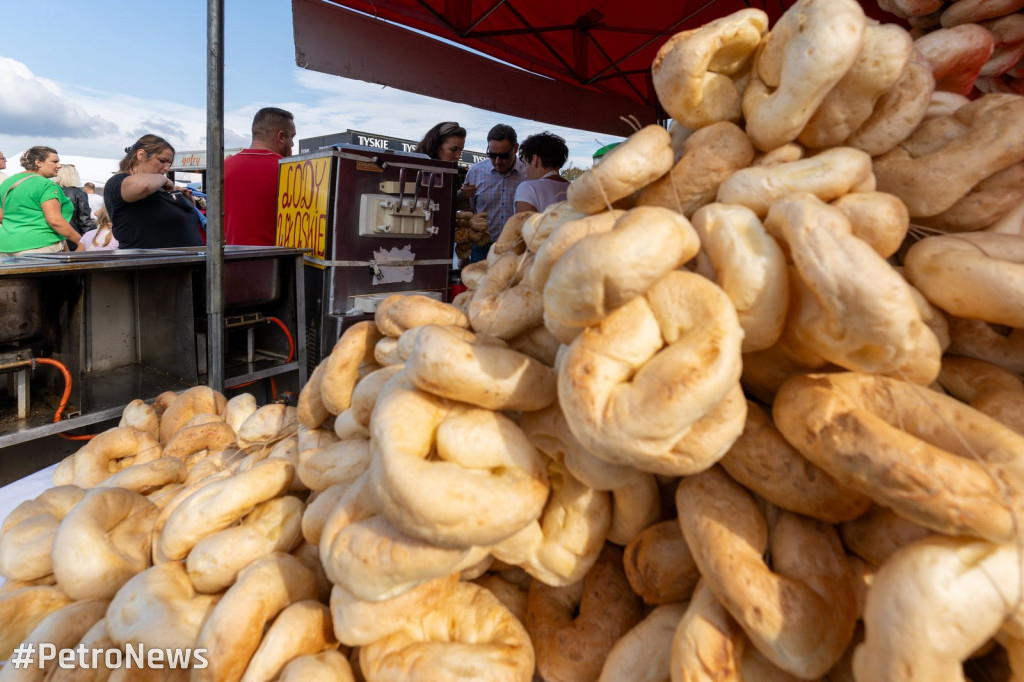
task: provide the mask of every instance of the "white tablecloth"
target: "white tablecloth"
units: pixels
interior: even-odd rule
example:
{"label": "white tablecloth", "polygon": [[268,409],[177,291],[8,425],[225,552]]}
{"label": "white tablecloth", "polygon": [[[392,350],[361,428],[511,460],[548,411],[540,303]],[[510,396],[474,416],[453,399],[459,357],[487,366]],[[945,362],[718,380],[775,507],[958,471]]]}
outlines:
{"label": "white tablecloth", "polygon": [[32,499],[53,486],[52,478],[53,472],[57,465],[55,464],[50,466],[0,488],[0,524],[19,503]]}

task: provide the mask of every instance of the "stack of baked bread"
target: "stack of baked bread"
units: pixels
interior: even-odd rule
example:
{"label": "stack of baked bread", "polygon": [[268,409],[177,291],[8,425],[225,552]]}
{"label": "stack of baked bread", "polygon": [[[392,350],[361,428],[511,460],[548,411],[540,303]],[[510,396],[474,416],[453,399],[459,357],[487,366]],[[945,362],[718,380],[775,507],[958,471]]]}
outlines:
{"label": "stack of baked bread", "polygon": [[764,13],[750,8],[671,38],[652,66],[653,81],[674,126],[641,128],[569,187],[568,201],[510,219],[486,259],[462,270],[467,290],[450,305],[419,295],[393,295],[380,304],[373,319],[348,328],[302,389],[296,410],[198,388],[126,408],[122,426],[100,435],[57,469],[54,489],[18,508],[0,528],[2,657],[21,640],[209,648],[210,666],[190,672],[195,679],[532,680],[858,680],[1012,679],[1024,673],[1024,460],[1023,305],[1024,97],[1002,93],[961,100],[902,28],[871,22],[855,0],[799,0],[770,31]]}

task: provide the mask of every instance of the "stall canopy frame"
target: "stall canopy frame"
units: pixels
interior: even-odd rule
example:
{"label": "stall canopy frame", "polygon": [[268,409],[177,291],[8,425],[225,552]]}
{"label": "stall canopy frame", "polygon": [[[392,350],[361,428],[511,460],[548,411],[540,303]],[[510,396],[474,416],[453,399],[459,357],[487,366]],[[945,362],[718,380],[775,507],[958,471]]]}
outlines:
{"label": "stall canopy frame", "polygon": [[[521,118],[624,137],[633,130],[623,117],[645,124],[665,119],[651,81],[650,66],[659,48],[671,36],[746,7],[763,9],[773,24],[795,0],[684,0],[668,3],[631,0],[292,0],[296,64],[305,68],[382,85]],[[879,9],[875,0],[859,0],[868,15],[883,21],[899,21]]]}

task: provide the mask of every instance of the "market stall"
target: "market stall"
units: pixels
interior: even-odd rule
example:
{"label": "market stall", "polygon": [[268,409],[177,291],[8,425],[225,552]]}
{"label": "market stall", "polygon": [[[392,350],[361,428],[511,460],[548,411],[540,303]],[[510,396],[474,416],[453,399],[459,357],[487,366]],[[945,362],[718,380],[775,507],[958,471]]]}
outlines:
{"label": "market stall", "polygon": [[[193,680],[547,680],[1013,680],[1021,674],[1024,363],[1019,350],[1021,265],[1024,254],[1024,96],[956,91],[976,79],[998,48],[951,39],[976,29],[941,28],[945,19],[905,17],[919,31],[870,21],[853,0],[798,0],[776,19],[748,7],[667,39],[650,64],[650,83],[674,125],[643,124],[570,186],[567,202],[509,222],[487,259],[462,271],[469,290],[448,304],[420,294],[385,296],[369,317],[349,325],[312,371],[294,408],[197,387],[128,406],[120,425],[55,467],[52,488],[14,512],[0,530],[0,573],[16,583],[0,595],[0,609],[22,614],[18,631],[0,644],[99,641],[113,649],[191,647],[211,654]],[[79,537],[107,550],[99,557]]]}

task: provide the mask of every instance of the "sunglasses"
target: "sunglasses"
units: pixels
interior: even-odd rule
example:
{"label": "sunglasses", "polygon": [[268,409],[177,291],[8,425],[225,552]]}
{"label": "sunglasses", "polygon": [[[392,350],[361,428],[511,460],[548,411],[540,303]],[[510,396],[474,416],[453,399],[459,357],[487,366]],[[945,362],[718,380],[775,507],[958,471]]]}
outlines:
{"label": "sunglasses", "polygon": [[487,152],[487,156],[492,160],[499,159],[505,160],[509,159],[512,155],[512,151],[507,151],[501,153]]}

